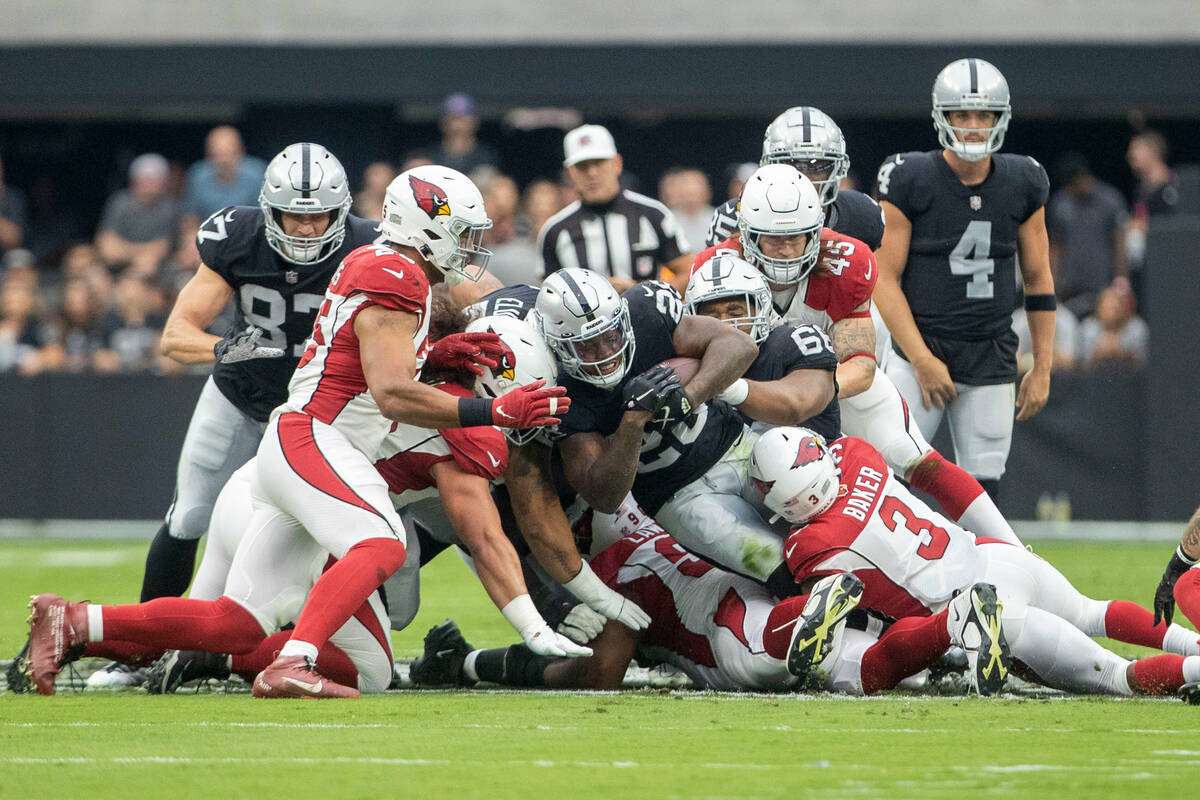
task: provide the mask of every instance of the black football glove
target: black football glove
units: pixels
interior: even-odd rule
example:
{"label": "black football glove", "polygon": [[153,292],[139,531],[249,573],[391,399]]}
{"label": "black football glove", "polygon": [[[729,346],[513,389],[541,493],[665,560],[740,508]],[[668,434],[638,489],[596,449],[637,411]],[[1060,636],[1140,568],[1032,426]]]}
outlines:
{"label": "black football glove", "polygon": [[668,390],[661,408],[648,425],[659,430],[665,430],[678,423],[688,421],[693,415],[694,410],[693,403],[683,387],[677,383]]}
{"label": "black football glove", "polygon": [[259,358],[275,358],[282,357],[285,353],[283,349],[258,344],[259,339],[264,335],[265,331],[257,326],[250,325],[243,332],[228,335],[214,345],[214,352],[217,362],[227,364]]}
{"label": "black football glove", "polygon": [[673,389],[680,388],[679,379],[672,368],[664,366],[656,366],[632,378],[625,386],[623,392],[624,407],[628,411],[638,411],[656,415],[667,401],[669,394]]}
{"label": "black football glove", "polygon": [[1172,622],[1175,606],[1173,591],[1176,581],[1192,566],[1181,558],[1177,550],[1169,562],[1154,595],[1154,616],[1153,623],[1156,627],[1160,620],[1164,620],[1168,625]]}

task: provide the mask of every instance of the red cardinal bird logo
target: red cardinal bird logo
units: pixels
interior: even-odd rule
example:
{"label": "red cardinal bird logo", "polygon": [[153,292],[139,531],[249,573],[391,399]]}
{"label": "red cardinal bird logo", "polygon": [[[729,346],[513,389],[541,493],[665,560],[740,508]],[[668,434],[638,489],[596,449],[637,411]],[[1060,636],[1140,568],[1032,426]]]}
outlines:
{"label": "red cardinal bird logo", "polygon": [[805,437],[800,444],[795,462],[792,466],[793,469],[820,460],[824,452],[820,444],[810,437]]}
{"label": "red cardinal bird logo", "polygon": [[410,175],[409,181],[416,201],[419,207],[427,213],[431,219],[441,215],[450,215],[450,210],[446,193],[436,185]]}

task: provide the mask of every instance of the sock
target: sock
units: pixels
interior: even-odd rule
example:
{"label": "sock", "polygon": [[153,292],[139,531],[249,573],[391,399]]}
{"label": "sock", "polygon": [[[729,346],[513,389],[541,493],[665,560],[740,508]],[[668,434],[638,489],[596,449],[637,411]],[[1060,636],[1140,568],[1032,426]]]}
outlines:
{"label": "sock", "polygon": [[906,617],[891,625],[878,641],[864,652],[860,667],[860,679],[864,695],[893,688],[905,678],[929,667],[949,648],[951,643],[947,627],[948,609],[929,617]]}
{"label": "sock", "polygon": [[786,660],[793,630],[797,621],[801,614],[809,596],[803,595],[783,600],[774,607],[768,616],[763,635],[764,649],[769,656],[782,660]]}
{"label": "sock", "polygon": [[1184,615],[1194,626],[1200,628],[1200,568],[1193,568],[1187,570],[1176,582],[1173,593],[1178,611]]}
{"label": "sock", "polygon": [[379,537],[362,541],[350,548],[344,556],[321,576],[313,586],[293,632],[293,641],[311,643],[319,650],[336,630],[341,627],[404,562],[406,553],[403,543],[395,539]]}
{"label": "sock", "polygon": [[476,667],[476,662],[480,654],[486,651],[478,650],[472,650],[465,658],[462,668],[462,677],[468,681],[475,682],[479,681],[479,676]]}
{"label": "sock", "polygon": [[1168,654],[1140,659],[1134,662],[1134,676],[1139,687],[1136,693],[1151,695],[1168,695],[1174,693],[1186,682],[1183,668],[1185,660],[1182,656]]}
{"label": "sock", "polygon": [[1104,620],[1104,635],[1115,640],[1157,649],[1163,649],[1164,637],[1168,629],[1165,623],[1153,626],[1153,613],[1134,603],[1120,600],[1109,601]]}
{"label": "sock", "polygon": [[145,646],[134,642],[111,641],[90,642],[85,646],[83,657],[88,658],[102,658],[135,667],[142,667],[149,666],[162,655],[163,650]]}
{"label": "sock", "polygon": [[180,597],[187,589],[192,579],[199,540],[185,540],[172,537],[165,522],[157,532],[148,551],[140,599],[142,603],[161,597]]}
{"label": "sock", "polygon": [[300,640],[292,636],[283,646],[278,654],[279,658],[298,657],[302,657],[310,661],[315,661],[319,654],[319,648],[312,643]]}
{"label": "sock", "polygon": [[[267,637],[251,652],[231,656],[230,669],[249,683],[253,681],[257,674],[270,665],[288,642],[291,635],[291,630],[284,630]],[[316,659],[317,670],[326,678],[346,686],[356,687],[358,680],[358,672],[351,659],[343,650],[327,642],[320,650]]]}
{"label": "sock", "polygon": [[161,650],[176,649],[231,653],[251,651],[265,636],[262,627],[250,612],[226,596],[214,601],[206,601],[183,598],[161,598],[142,604],[101,607],[104,622],[102,634],[110,640],[132,642]]}
{"label": "sock", "polygon": [[938,451],[931,451],[909,472],[908,479],[912,486],[934,497],[946,512],[963,527],[980,536],[999,539],[1020,545],[1020,541],[996,506],[994,501],[981,483],[960,467],[948,461]]}
{"label": "sock", "polygon": [[475,680],[501,684],[504,680],[504,661],[508,648],[473,651],[471,655],[475,656],[473,668],[474,676],[464,671],[464,676]]}

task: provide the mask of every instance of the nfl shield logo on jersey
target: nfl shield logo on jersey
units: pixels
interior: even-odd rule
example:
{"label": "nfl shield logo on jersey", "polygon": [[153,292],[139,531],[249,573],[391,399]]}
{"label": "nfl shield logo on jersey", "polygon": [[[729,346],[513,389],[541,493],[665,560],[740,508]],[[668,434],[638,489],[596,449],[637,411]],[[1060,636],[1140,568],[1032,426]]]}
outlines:
{"label": "nfl shield logo on jersey", "polygon": [[285,272],[285,281],[290,284],[294,284],[298,283],[299,275],[297,271],[290,270]]}
{"label": "nfl shield logo on jersey", "polygon": [[981,196],[977,195],[972,195],[969,199],[969,203],[970,207],[973,211],[977,211],[981,210],[982,204],[982,200]]}

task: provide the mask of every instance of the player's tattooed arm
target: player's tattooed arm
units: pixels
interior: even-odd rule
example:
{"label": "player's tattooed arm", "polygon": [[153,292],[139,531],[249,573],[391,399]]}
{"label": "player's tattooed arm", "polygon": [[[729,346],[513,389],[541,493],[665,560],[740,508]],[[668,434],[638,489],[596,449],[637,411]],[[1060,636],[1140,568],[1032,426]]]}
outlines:
{"label": "player's tattooed arm", "polygon": [[1200,508],[1198,508],[1189,521],[1180,542],[1180,546],[1185,556],[1193,560],[1200,560]]}
{"label": "player's tattooed arm", "polygon": [[[830,337],[839,363],[836,374],[840,397],[851,397],[865,391],[873,383],[876,366],[875,357],[876,336],[872,319],[868,315],[846,317],[833,324]],[[869,312],[870,304],[869,300],[853,310],[856,315]]]}
{"label": "player's tattooed arm", "polygon": [[552,578],[560,583],[565,583],[578,574],[582,565],[582,560],[575,544],[570,526],[554,489],[550,466],[550,449],[537,441],[520,446],[510,446],[509,463],[504,476],[511,500],[513,512],[521,532],[537,560]]}

